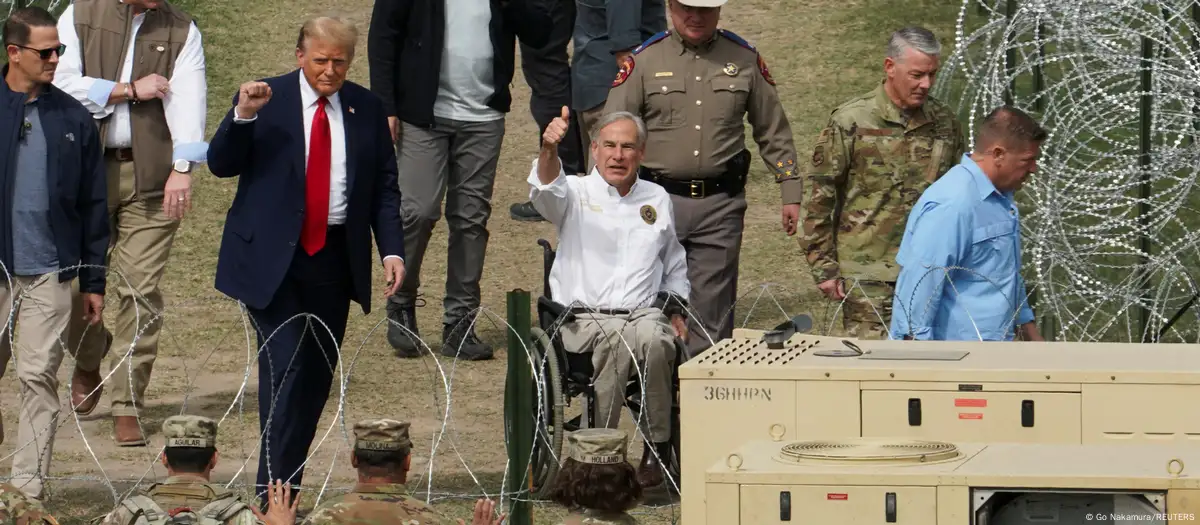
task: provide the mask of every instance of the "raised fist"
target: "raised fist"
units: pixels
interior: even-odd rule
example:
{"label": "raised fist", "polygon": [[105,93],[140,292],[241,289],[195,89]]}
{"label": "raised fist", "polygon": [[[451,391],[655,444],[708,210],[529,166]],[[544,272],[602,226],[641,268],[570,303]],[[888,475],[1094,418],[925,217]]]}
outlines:
{"label": "raised fist", "polygon": [[550,150],[556,150],[559,143],[563,140],[567,133],[569,126],[570,113],[568,107],[563,106],[561,112],[561,116],[554,119],[548,124],[542,138],[542,148]]}
{"label": "raised fist", "polygon": [[236,111],[238,117],[244,119],[249,119],[254,117],[260,109],[268,103],[272,95],[271,88],[265,82],[255,81],[251,81],[241,85],[239,89],[239,98]]}

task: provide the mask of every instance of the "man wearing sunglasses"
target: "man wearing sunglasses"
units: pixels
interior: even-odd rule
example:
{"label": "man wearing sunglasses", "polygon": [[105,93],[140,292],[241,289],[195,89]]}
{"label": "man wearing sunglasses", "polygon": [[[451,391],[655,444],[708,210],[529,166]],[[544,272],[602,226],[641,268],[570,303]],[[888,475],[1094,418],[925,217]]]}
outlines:
{"label": "man wearing sunglasses", "polygon": [[0,259],[4,273],[0,287],[0,375],[4,374],[13,355],[12,341],[16,341],[16,369],[20,386],[20,413],[11,482],[29,497],[40,498],[43,492],[42,479],[48,474],[59,409],[57,371],[64,357],[64,343],[72,316],[72,285],[77,276],[82,306],[79,319],[93,324],[100,321],[105,288],[104,259],[109,239],[105,179],[99,134],[88,111],[80,103],[51,84],[65,46],[60,42],[54,17],[42,8],[17,8],[3,26],[3,40],[8,62],[3,68],[4,83],[0,90],[0,203]]}
{"label": "man wearing sunglasses", "polygon": [[101,325],[88,330],[75,315],[69,343],[80,352],[72,382],[72,405],[78,415],[88,415],[97,407],[102,392],[100,364],[113,347],[111,397],[115,442],[120,446],[144,446],[146,442],[136,415],[144,408],[144,396],[158,349],[163,301],[159,285],[179,223],[191,206],[192,190],[191,172],[196,163],[205,161],[206,87],[204,55],[199,30],[189,15],[164,0],[77,0],[62,13],[57,29],[67,49],[58,65],[54,83],[89,109],[100,126],[109,193],[108,198],[112,243],[108,268],[120,274],[123,285],[117,288],[118,309],[112,333]]}

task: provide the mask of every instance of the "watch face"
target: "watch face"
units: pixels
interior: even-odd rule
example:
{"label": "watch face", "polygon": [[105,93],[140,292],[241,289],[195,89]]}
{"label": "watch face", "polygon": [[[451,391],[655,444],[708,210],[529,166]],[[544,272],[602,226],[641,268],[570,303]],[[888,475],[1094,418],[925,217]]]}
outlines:
{"label": "watch face", "polygon": [[190,171],[190,162],[185,160],[179,160],[174,163],[174,170],[181,173],[185,173]]}

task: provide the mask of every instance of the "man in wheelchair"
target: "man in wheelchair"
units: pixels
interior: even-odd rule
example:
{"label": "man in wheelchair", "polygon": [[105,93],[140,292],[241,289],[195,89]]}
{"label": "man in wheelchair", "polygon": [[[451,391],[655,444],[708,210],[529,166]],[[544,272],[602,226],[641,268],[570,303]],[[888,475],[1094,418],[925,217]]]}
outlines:
{"label": "man in wheelchair", "polygon": [[663,187],[637,177],[648,134],[641,118],[623,111],[603,116],[591,131],[591,155],[596,164],[589,176],[567,177],[557,156],[557,145],[567,133],[569,113],[564,106],[561,116],[547,126],[539,155],[529,177],[531,203],[542,216],[557,226],[559,245],[549,278],[552,298],[570,309],[573,319],[562,326],[559,335],[567,352],[592,354],[597,427],[617,428],[629,378],[639,377],[645,401],[637,424],[653,445],[653,453],[648,445],[637,473],[639,482],[649,488],[664,482],[661,462],[670,457],[673,393],[672,376],[676,362],[676,338],[686,341],[686,298],[689,293],[685,252],[676,235],[671,200]]}

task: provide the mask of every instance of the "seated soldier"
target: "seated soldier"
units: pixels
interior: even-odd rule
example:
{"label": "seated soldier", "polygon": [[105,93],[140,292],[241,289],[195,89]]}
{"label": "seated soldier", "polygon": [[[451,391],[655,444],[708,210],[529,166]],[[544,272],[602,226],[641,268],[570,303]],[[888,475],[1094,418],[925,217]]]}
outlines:
{"label": "seated soldier", "polygon": [[218,456],[215,444],[217,425],[212,419],[200,416],[179,415],[166,418],[162,428],[166,443],[161,456],[169,477],[162,483],[152,485],[146,493],[125,499],[119,506],[104,517],[100,525],[154,525],[174,523],[190,523],[202,525],[258,525],[264,523],[271,525],[289,525],[295,523],[296,502],[291,499],[290,483],[287,488],[271,484],[269,510],[265,515],[241,502],[235,493],[210,482],[210,476],[217,463]]}
{"label": "seated soldier", "polygon": [[626,512],[636,506],[641,498],[643,490],[632,467],[626,460],[626,433],[620,429],[580,429],[568,435],[569,455],[564,460],[548,498],[570,510],[569,515],[558,525],[636,525],[637,521]]}
{"label": "seated soldier", "polygon": [[34,525],[59,525],[54,517],[44,508],[39,500],[29,497],[16,487],[8,483],[0,483],[0,523],[7,524]]}
{"label": "seated soldier", "polygon": [[[305,519],[305,525],[352,525],[383,523],[443,524],[454,523],[440,515],[423,502],[409,496],[405,485],[411,464],[411,442],[409,438],[409,423],[386,419],[358,422],[353,429],[355,440],[350,463],[358,472],[358,483],[350,493],[324,504]],[[494,502],[482,499],[476,503],[472,525],[500,525],[506,516],[493,517]],[[461,519],[456,523],[465,525]]]}
{"label": "seated soldier", "polygon": [[670,455],[671,411],[674,395],[671,380],[676,358],[676,337],[686,340],[685,302],[689,292],[685,252],[676,235],[672,205],[668,193],[660,186],[637,177],[645,149],[646,127],[640,118],[624,111],[603,115],[591,131],[591,154],[596,166],[586,177],[566,177],[556,154],[556,145],[566,135],[568,110],[563,108],[561,117],[555,119],[545,130],[541,151],[529,177],[531,201],[540,214],[558,227],[559,247],[549,276],[552,299],[571,308],[574,319],[559,330],[564,347],[571,352],[592,352],[597,426],[617,428],[629,378],[640,377],[644,392],[639,428],[654,446],[645,448],[637,476],[644,487],[653,487],[664,481],[660,462]]}

